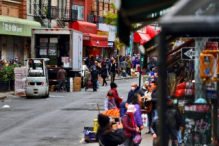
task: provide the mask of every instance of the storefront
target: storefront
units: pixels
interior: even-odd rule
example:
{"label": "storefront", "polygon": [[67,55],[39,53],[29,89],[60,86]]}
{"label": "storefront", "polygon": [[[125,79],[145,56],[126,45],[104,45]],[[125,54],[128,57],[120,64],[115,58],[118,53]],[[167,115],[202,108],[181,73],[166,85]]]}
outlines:
{"label": "storefront", "polygon": [[83,57],[91,57],[102,56],[102,52],[103,48],[109,47],[108,46],[108,40],[107,36],[102,35],[98,35],[97,32],[97,25],[95,24],[82,21],[78,21],[73,23],[73,29],[78,30],[82,32],[83,32],[83,53],[84,51]]}
{"label": "storefront", "polygon": [[117,54],[117,49],[115,53],[115,47],[116,31],[117,31],[115,26],[105,24],[101,23],[99,25],[99,30],[103,32],[101,33],[106,35],[107,33],[108,41],[108,47],[103,50],[103,55],[104,57],[108,57],[113,56],[116,52]]}
{"label": "storefront", "polygon": [[33,21],[23,19],[8,17],[4,16],[0,16],[0,59],[5,59],[7,60],[14,59],[17,57],[22,64],[23,64],[26,58],[31,57],[30,50],[31,29],[34,28],[39,28],[41,27],[40,23]]}

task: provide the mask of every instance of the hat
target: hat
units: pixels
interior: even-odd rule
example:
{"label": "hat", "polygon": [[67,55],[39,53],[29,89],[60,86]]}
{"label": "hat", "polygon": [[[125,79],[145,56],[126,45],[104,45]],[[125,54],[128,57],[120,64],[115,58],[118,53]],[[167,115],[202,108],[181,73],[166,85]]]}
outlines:
{"label": "hat", "polygon": [[135,113],[137,109],[136,109],[134,105],[128,105],[127,112],[130,113]]}
{"label": "hat", "polygon": [[98,116],[98,122],[101,127],[105,127],[109,124],[110,120],[111,119],[107,116],[100,114]]}
{"label": "hat", "polygon": [[116,83],[111,83],[110,86],[111,88],[115,88],[118,87]]}

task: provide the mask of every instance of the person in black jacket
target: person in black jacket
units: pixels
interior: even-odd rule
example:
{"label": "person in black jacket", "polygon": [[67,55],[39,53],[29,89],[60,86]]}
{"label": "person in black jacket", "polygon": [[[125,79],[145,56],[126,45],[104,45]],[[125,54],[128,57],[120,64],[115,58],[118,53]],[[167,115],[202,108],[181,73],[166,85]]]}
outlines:
{"label": "person in black jacket", "polygon": [[[153,118],[150,129],[151,133],[153,137],[153,146],[159,146],[160,144],[159,145],[160,135],[158,131],[159,121],[159,120],[158,116],[157,116]],[[167,126],[165,128],[165,132],[169,132],[169,133],[173,138],[174,136],[174,144],[178,145],[177,144],[177,142],[176,133],[174,131],[174,129],[170,129],[170,131]],[[166,145],[168,145],[168,141],[169,139],[167,136]]]}
{"label": "person in black jacket", "polygon": [[177,133],[180,129],[181,132],[183,129],[183,119],[181,114],[178,108],[179,107],[177,107],[173,105],[173,101],[174,97],[172,96],[168,96],[166,100],[167,100],[166,105],[167,103],[167,108],[165,114],[166,118],[167,132],[168,136],[170,134],[172,130],[174,131],[175,135],[171,135],[172,141],[172,146],[176,146],[175,142],[174,142],[177,138],[178,142],[178,146],[181,146],[182,142],[178,140]]}
{"label": "person in black jacket", "polygon": [[131,89],[128,94],[127,103],[130,103],[132,100],[133,95],[136,93],[141,94],[139,95],[143,96],[142,92],[141,92],[139,87],[138,87],[137,83],[132,83],[131,85]]}
{"label": "person in black jacket", "polygon": [[93,85],[93,91],[97,91],[97,86],[98,74],[99,74],[97,70],[96,66],[91,67],[93,68],[91,72],[91,81]]}
{"label": "person in black jacket", "polygon": [[122,130],[123,128],[121,122],[117,123],[117,130],[113,131],[110,124],[110,120],[108,116],[105,116],[101,114],[98,115],[98,120],[100,127],[98,129],[96,137],[97,141],[98,142],[100,146],[116,146],[120,145],[124,143],[126,138],[125,137]]}
{"label": "person in black jacket", "polygon": [[104,86],[105,83],[107,85],[106,79],[107,75],[107,69],[105,63],[102,67],[101,71],[100,72],[101,76],[103,80],[103,82],[102,86]]}

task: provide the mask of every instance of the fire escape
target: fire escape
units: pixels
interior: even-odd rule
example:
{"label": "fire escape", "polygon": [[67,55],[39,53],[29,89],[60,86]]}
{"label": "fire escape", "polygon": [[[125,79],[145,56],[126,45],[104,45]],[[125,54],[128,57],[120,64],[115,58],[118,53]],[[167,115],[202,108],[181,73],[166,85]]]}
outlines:
{"label": "fire escape", "polygon": [[[67,24],[72,22],[77,21],[77,15],[78,11],[76,10],[70,9],[72,4],[72,0],[66,0],[64,6],[64,7],[55,6],[51,6],[51,0],[48,0],[48,3],[42,2],[42,0],[39,0],[39,3],[35,3],[33,4],[34,8],[34,17],[37,19],[41,19],[39,20],[43,22],[44,27],[48,28],[52,28],[57,27],[64,28],[69,25]],[[56,20],[57,24],[56,26],[52,26],[51,20]],[[31,0],[30,1],[31,3]]]}

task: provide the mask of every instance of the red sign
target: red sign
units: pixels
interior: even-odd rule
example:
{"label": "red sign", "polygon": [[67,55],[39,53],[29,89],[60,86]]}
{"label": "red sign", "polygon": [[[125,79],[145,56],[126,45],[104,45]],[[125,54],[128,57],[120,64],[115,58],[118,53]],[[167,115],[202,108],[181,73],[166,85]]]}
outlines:
{"label": "red sign", "polygon": [[[218,42],[207,42],[206,45],[206,49],[209,50],[218,50]],[[217,53],[216,53],[212,55],[215,56],[213,57],[217,58]]]}
{"label": "red sign", "polygon": [[73,25],[73,29],[78,30],[84,33],[98,34],[97,33],[97,25],[96,24],[83,21],[76,21],[78,22],[74,22]]}

